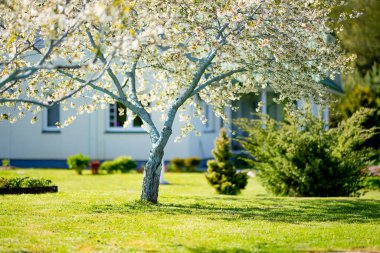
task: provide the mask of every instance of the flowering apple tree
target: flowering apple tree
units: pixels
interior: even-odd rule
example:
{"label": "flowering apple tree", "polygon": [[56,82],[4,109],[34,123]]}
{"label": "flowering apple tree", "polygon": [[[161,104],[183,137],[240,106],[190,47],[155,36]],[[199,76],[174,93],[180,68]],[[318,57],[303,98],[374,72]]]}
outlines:
{"label": "flowering apple tree", "polygon": [[[128,115],[128,123],[136,116],[141,117],[152,144],[143,181],[142,199],[157,203],[161,163],[165,147],[172,133],[172,126],[177,114],[183,123],[179,139],[195,129],[190,122],[191,116],[196,116],[205,121],[202,111],[201,102],[212,105],[217,116],[225,117],[224,110],[243,94],[254,92],[269,86],[280,95],[280,99],[321,98],[326,92],[320,82],[326,75],[340,73],[351,59],[344,56],[337,41],[327,42],[327,35],[333,32],[328,26],[330,9],[337,4],[337,0],[169,0],[147,0],[143,1],[113,0],[58,0],[54,1],[34,0],[0,0],[0,99],[1,119],[13,122],[25,116],[26,110],[35,115],[33,122],[43,107],[49,107],[58,103],[73,113],[60,126],[69,125],[78,115],[95,111],[117,102],[123,104],[127,110],[118,113]],[[161,122],[154,122],[151,117],[152,112],[161,114]],[[189,107],[195,108],[195,115],[185,115]]]}

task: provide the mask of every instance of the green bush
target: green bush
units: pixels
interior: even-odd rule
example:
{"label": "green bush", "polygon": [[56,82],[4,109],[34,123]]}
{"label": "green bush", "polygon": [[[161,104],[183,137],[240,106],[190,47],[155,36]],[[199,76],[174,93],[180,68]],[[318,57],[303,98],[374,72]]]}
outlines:
{"label": "green bush", "polygon": [[22,183],[22,187],[31,187],[29,188],[38,187],[44,187],[49,186],[53,183],[52,182],[50,179],[40,178],[32,178],[26,177],[24,181]]}
{"label": "green bush", "polygon": [[174,172],[181,172],[185,170],[184,168],[185,166],[185,159],[181,158],[173,158],[171,161],[171,162],[169,166],[169,171]]}
{"label": "green bush", "polygon": [[68,157],[67,159],[67,163],[70,169],[74,169],[77,173],[77,174],[81,175],[83,170],[87,168],[89,165],[90,159],[88,156],[84,156],[82,153],[74,155]]}
{"label": "green bush", "polygon": [[109,174],[114,172],[117,171],[116,168],[117,167],[113,165],[113,161],[105,161],[102,163],[101,164],[99,168],[100,171],[103,171]]}
{"label": "green bush", "polygon": [[183,158],[173,158],[170,163],[169,166],[169,171],[172,172],[197,172],[197,170],[200,164],[201,160],[199,157],[190,157],[185,159]]}
{"label": "green bush", "polygon": [[253,120],[241,119],[236,122],[238,126],[248,133],[249,137],[242,137],[240,142],[243,146],[255,159],[250,162],[259,169],[258,176],[262,179],[264,186],[277,195],[298,196],[319,196],[323,197],[334,196],[345,196],[356,195],[363,186],[363,181],[366,175],[361,171],[370,161],[370,157],[373,157],[373,149],[364,147],[363,143],[374,135],[377,129],[363,129],[362,124],[374,111],[369,109],[360,109],[350,118],[340,123],[338,127],[327,130],[323,121],[314,116],[307,109],[302,113],[285,115],[285,122],[277,122],[267,116],[262,115],[260,119]]}
{"label": "green bush", "polygon": [[131,157],[127,156],[120,156],[111,161],[106,161],[101,164],[99,168],[102,171],[104,171],[109,174],[118,172],[125,173],[126,173],[133,169],[137,167],[137,165],[135,161],[133,161]]}
{"label": "green bush", "polygon": [[115,160],[113,162],[117,167],[120,172],[122,173],[126,173],[133,169],[137,167],[137,166],[136,162],[132,160],[132,157],[126,156],[122,156],[115,158]]}
{"label": "green bush", "polygon": [[15,189],[20,188],[22,187],[23,183],[23,181],[27,178],[23,177],[15,177],[13,178],[9,178],[4,180],[4,177],[3,180],[3,188]]}
{"label": "green bush", "polygon": [[207,163],[208,170],[205,176],[208,181],[216,190],[220,194],[232,195],[236,195],[240,193],[241,189],[244,189],[247,184],[248,178],[247,174],[243,172],[238,172],[233,165],[230,160],[232,156],[230,149],[230,142],[228,138],[224,129],[221,129],[220,136],[216,139],[215,144],[215,148],[212,152],[215,160],[209,160]]}
{"label": "green bush", "polygon": [[[371,71],[367,72],[364,77],[358,70],[344,77],[344,86],[345,92],[344,96],[339,96],[335,103],[332,106],[333,109],[330,115],[330,126],[336,127],[340,121],[345,120],[352,116],[356,111],[363,107],[368,108],[372,108],[376,111],[370,115],[362,124],[366,129],[370,129],[372,127],[380,127],[380,65],[374,64]],[[369,147],[380,150],[380,132],[367,140],[363,145]],[[378,161],[380,161],[380,157],[377,157]]]}
{"label": "green bush", "polygon": [[2,159],[2,167],[8,167],[10,165],[10,161],[8,159],[4,159],[3,161]]}
{"label": "green bush", "polygon": [[249,162],[249,161],[253,159],[253,157],[249,154],[245,152],[240,152],[233,155],[231,159],[232,164],[238,169],[254,169]]}
{"label": "green bush", "polygon": [[376,176],[370,176],[366,178],[363,183],[363,188],[370,190],[379,190],[380,188],[380,177]]}
{"label": "green bush", "polygon": [[23,188],[27,187],[29,188],[42,187],[49,186],[53,183],[50,179],[40,178],[19,177],[13,177],[15,178],[0,178],[0,188],[15,189]]}
{"label": "green bush", "polygon": [[184,160],[184,164],[186,172],[196,172],[200,164],[201,160],[199,157],[190,157]]}

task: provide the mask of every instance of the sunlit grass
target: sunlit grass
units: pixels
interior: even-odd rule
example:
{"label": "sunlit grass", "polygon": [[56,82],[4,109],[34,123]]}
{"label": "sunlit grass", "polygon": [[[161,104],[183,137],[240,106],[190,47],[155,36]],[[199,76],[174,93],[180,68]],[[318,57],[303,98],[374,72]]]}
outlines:
{"label": "sunlit grass", "polygon": [[137,201],[140,195],[142,178],[141,174],[81,176],[75,175],[73,171],[61,170],[16,170],[14,171],[0,171],[0,176],[12,176],[16,175],[46,177],[52,179],[59,187],[59,193],[36,195],[10,195],[0,196],[0,252],[283,252],[306,251],[380,251],[380,192],[371,192],[360,198],[279,198],[266,193],[256,179],[250,179],[247,189],[239,196],[218,196],[207,183],[203,174],[167,174],[166,178],[172,184],[161,186],[160,191],[159,205],[146,205]]}

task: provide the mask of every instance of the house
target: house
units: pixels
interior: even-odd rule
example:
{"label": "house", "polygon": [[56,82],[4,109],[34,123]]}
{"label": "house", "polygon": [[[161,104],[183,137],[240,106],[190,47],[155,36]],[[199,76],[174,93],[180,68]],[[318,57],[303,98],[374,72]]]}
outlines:
{"label": "house", "polygon": [[[13,124],[6,121],[0,122],[0,159],[9,159],[12,165],[18,167],[66,167],[66,157],[78,153],[82,153],[94,160],[103,160],[112,159],[120,155],[131,155],[136,161],[143,162],[147,159],[151,145],[148,136],[141,127],[142,121],[137,117],[128,128],[122,128],[127,116],[120,116],[117,112],[117,104],[90,114],[80,115],[73,124],[60,130],[55,124],[66,117],[67,111],[62,110],[59,105],[44,110],[41,115],[41,119],[35,124],[30,124],[28,117]],[[220,128],[224,125],[222,120],[215,117],[210,107],[205,105],[204,109],[205,117],[209,120],[205,126],[197,119],[193,120],[196,127],[203,134],[199,137],[191,134],[178,143],[174,143],[174,137],[179,135],[180,126],[178,122],[173,126],[173,135],[166,147],[165,160],[169,160],[175,157],[188,157],[195,156],[205,159],[210,158],[214,143],[214,139],[218,136]],[[251,117],[256,110],[259,101],[263,101],[262,112],[278,120],[282,120],[283,105],[272,102],[275,95],[272,90],[262,90],[260,96],[248,95],[234,103],[240,110],[228,112],[231,119],[242,117]],[[342,92],[339,79],[325,81],[324,84],[329,87],[332,92],[338,93]],[[324,119],[328,121],[328,108],[324,109]],[[158,116],[152,113],[152,118],[158,122]],[[232,124],[229,128],[235,130]],[[233,149],[238,147],[233,145]]]}

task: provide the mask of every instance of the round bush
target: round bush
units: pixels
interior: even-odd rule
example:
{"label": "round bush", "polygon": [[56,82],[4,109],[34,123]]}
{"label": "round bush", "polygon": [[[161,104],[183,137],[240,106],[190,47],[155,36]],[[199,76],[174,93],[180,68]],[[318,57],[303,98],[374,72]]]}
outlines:
{"label": "round bush", "polygon": [[307,112],[297,115],[287,115],[284,122],[277,122],[267,116],[263,116],[258,120],[240,119],[236,124],[250,135],[240,140],[241,144],[255,159],[250,162],[259,170],[258,175],[269,190],[278,195],[297,196],[316,196],[321,197],[357,195],[359,190],[363,188],[363,181],[366,175],[361,170],[370,163],[370,158],[374,157],[372,149],[363,147],[363,143],[375,134],[375,129],[363,129],[362,124],[373,111],[368,109],[361,109],[350,118],[342,123],[336,128],[326,129],[325,123],[321,120]]}

